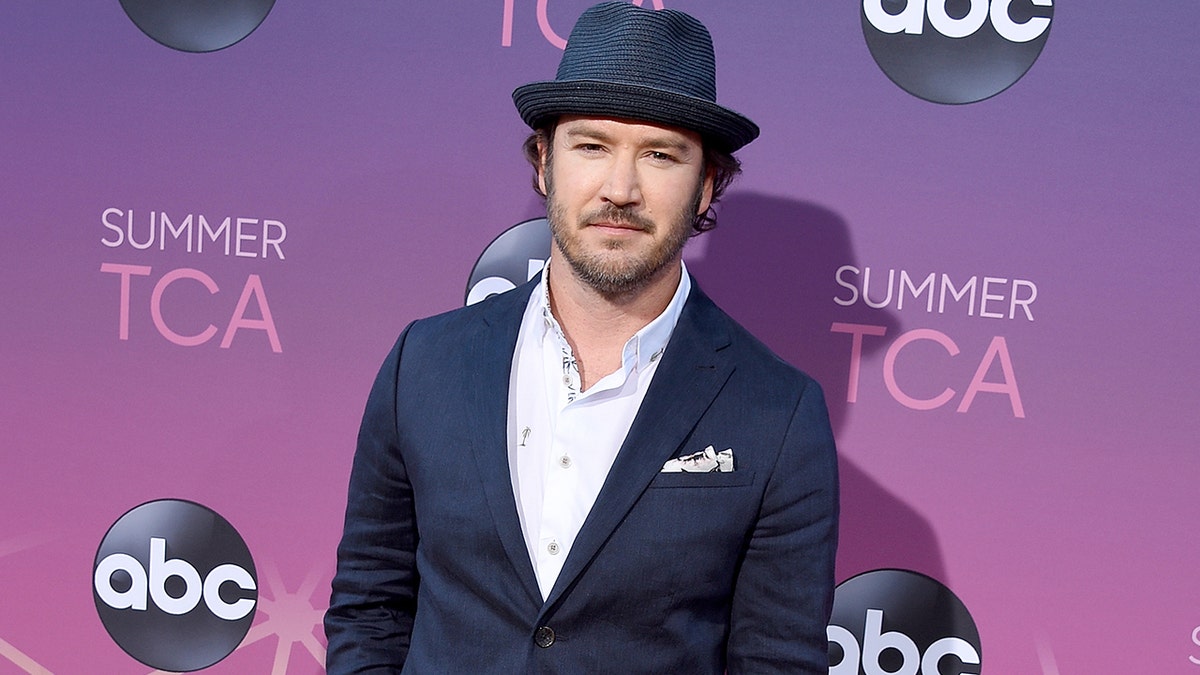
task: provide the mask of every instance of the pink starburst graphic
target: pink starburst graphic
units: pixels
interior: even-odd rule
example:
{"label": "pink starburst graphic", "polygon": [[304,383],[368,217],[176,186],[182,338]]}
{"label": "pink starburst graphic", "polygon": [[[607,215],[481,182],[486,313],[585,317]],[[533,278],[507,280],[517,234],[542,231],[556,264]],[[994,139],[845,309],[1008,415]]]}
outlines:
{"label": "pink starburst graphic", "polygon": [[[23,671],[31,675],[52,675],[50,671],[13,645],[0,637],[0,657],[10,662]],[[11,538],[0,543],[0,558],[28,549],[33,548],[50,540],[54,537],[46,533],[41,534],[32,534]]]}
{"label": "pink starburst graphic", "polygon": [[0,656],[14,664],[23,671],[32,675],[51,675],[51,672],[37,663],[31,658],[3,639],[0,639]]}
{"label": "pink starburst graphic", "polygon": [[278,636],[278,642],[271,675],[285,675],[293,646],[299,642],[319,665],[324,666],[326,650],[314,633],[321,627],[324,611],[313,607],[312,596],[322,575],[317,569],[311,570],[294,593],[288,593],[278,570],[274,564],[268,564],[266,571],[266,579],[271,598],[260,597],[258,610],[269,617],[251,629],[239,649],[271,636]]}
{"label": "pink starburst graphic", "polygon": [[[255,643],[271,637],[278,637],[271,675],[286,675],[294,645],[299,644],[310,654],[318,666],[324,667],[326,650],[317,637],[316,631],[321,628],[324,610],[313,607],[312,597],[322,576],[318,569],[311,570],[294,593],[288,592],[277,567],[273,564],[267,564],[265,571],[266,590],[271,594],[269,598],[260,593],[257,610],[268,618],[253,626],[235,652],[242,650]],[[154,671],[151,675],[171,675],[162,671]]]}

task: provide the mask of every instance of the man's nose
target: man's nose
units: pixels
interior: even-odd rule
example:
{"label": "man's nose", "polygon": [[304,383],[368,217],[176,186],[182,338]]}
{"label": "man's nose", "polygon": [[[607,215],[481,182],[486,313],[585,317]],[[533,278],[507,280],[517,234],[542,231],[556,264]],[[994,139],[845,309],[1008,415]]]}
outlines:
{"label": "man's nose", "polygon": [[640,180],[635,158],[614,158],[609,167],[608,173],[600,195],[602,199],[616,206],[625,206],[640,203],[641,199],[640,188]]}

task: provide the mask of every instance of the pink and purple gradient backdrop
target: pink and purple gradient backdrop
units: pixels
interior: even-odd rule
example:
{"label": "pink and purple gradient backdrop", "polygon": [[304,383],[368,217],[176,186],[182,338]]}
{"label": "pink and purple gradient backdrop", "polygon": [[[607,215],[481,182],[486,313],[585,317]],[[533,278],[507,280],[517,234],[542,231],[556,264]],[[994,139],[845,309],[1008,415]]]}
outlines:
{"label": "pink and purple gradient backdrop", "polygon": [[[245,538],[258,565],[261,610],[246,644],[211,672],[318,673],[322,639],[316,623],[327,599],[357,421],[374,369],[405,322],[458,305],[474,258],[504,228],[541,213],[518,148],[525,132],[508,97],[519,83],[552,77],[560,51],[542,35],[533,0],[513,1],[511,45],[502,45],[506,3],[281,2],[245,42],[203,56],[168,50],[141,34],[116,3],[17,0],[0,9],[2,181],[0,379],[0,513],[0,672],[148,672],[114,645],[98,620],[90,589],[93,555],[106,530],[126,509],[158,497],[193,499],[223,514]],[[894,565],[930,574],[955,590],[979,624],[987,673],[1200,673],[1191,631],[1200,624],[1200,537],[1196,533],[1199,437],[1196,185],[1200,185],[1198,8],[1121,3],[1057,5],[1048,45],[1028,75],[1005,93],[978,104],[950,107],[921,102],[891,84],[870,59],[853,3],[666,1],[705,20],[718,46],[720,98],[762,125],[763,137],[741,153],[747,171],[724,202],[723,225],[687,253],[700,284],[783,356],[815,374],[828,389],[843,460],[845,518],[838,576]],[[1037,283],[1034,321],[924,312],[924,307],[841,307],[833,271],[845,264],[913,274],[1017,278]],[[150,213],[282,220],[284,260],[105,246],[101,213],[132,209],[142,229]],[[967,412],[955,412],[988,344],[999,335],[1007,344],[1026,415],[1016,419],[1006,395],[980,392]],[[915,411],[896,402],[883,382],[886,346],[914,328],[940,331],[962,350],[953,357],[931,342],[915,343],[896,359],[895,380],[914,397],[956,389],[950,405]],[[220,286],[213,296],[188,279],[167,288],[163,318],[183,334],[216,325],[219,337],[198,347],[181,347],[159,336],[149,313],[154,282],[178,267],[201,270]],[[274,354],[263,331],[242,329],[227,350],[218,346],[249,274],[260,277],[283,349]],[[828,330],[834,321],[885,326],[885,337],[866,337],[856,403],[846,402],[851,336]],[[119,278],[99,271],[103,263],[150,266],[151,275],[131,279],[129,340],[118,340]],[[562,35],[590,0],[553,0],[545,18]]]}

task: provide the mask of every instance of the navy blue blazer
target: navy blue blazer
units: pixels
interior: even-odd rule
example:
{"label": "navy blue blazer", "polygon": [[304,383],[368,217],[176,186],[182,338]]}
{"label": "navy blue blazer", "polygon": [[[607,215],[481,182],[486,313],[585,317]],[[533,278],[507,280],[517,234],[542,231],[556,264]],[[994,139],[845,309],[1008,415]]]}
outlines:
{"label": "navy blue blazer", "polygon": [[[387,357],[369,396],[353,463],[344,530],[326,623],[328,673],[504,674],[643,673],[827,673],[827,627],[832,602],[838,504],[834,443],[821,390],[813,380],[778,358],[693,287],[637,416],[548,598],[543,603],[525,545],[511,484],[506,436],[511,361],[531,283],[475,305],[409,324]],[[709,447],[734,452],[735,471],[726,473],[661,473],[664,461]]]}

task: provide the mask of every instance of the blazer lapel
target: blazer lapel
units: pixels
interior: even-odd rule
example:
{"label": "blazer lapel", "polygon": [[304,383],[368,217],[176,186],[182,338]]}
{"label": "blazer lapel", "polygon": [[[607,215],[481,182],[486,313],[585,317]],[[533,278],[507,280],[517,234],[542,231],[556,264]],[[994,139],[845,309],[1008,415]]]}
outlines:
{"label": "blazer lapel", "polygon": [[480,316],[481,327],[472,336],[473,369],[469,378],[470,386],[467,394],[478,417],[472,426],[471,445],[481,477],[487,502],[503,547],[522,585],[536,607],[543,603],[526,547],[513,494],[507,444],[507,410],[512,360],[523,312],[536,280],[493,300]]}
{"label": "blazer lapel", "polygon": [[724,316],[700,290],[693,280],[693,288],[645,397],[600,492],[577,537],[542,611],[543,616],[573,584],[660,470],[664,462],[675,455],[734,369],[733,362],[721,351],[729,342]]}

